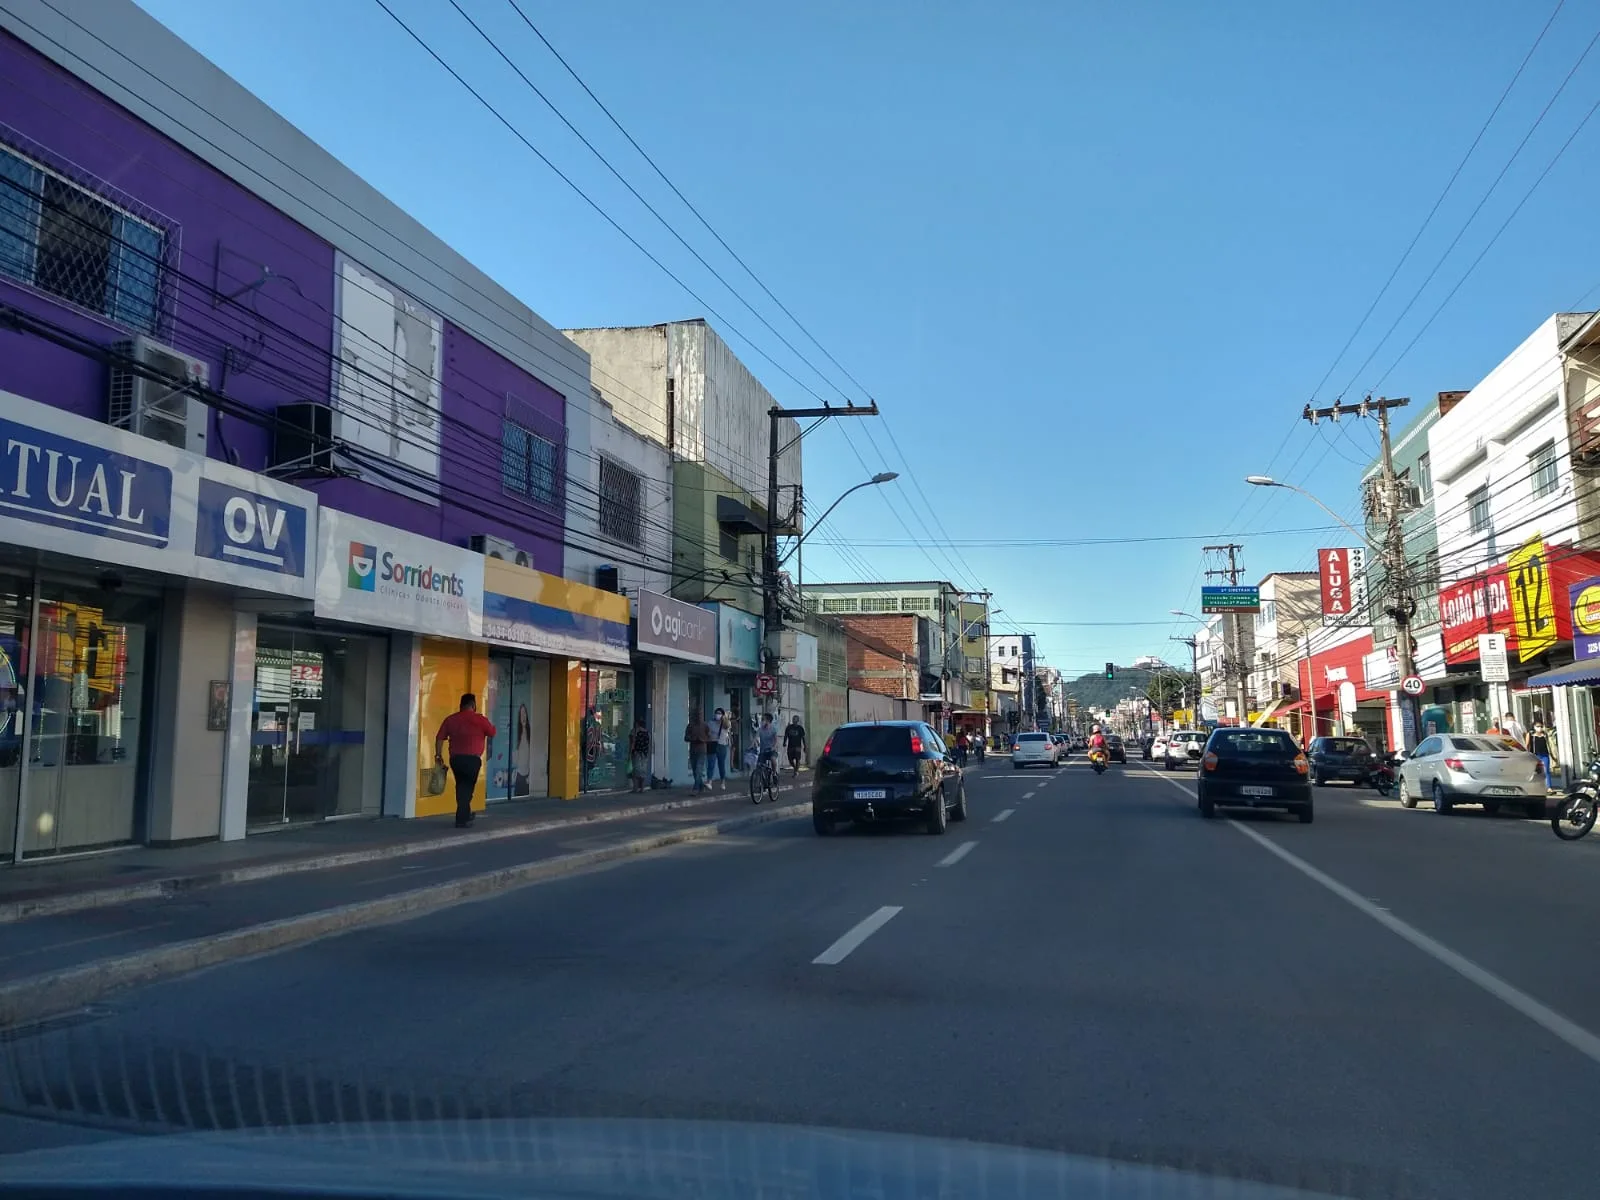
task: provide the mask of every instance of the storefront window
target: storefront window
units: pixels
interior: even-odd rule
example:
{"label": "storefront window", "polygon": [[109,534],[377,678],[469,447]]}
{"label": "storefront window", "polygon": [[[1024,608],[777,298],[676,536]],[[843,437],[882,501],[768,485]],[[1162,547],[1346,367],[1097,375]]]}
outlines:
{"label": "storefront window", "polygon": [[633,722],[634,706],[632,671],[627,669],[587,666],[584,670],[585,711],[582,723],[581,741],[582,757],[582,787],[584,791],[607,790],[627,785],[627,736]]}
{"label": "storefront window", "polygon": [[549,793],[549,661],[522,655],[489,654],[489,678],[485,696],[480,698],[480,707],[500,731],[485,767],[488,803],[545,796]]}

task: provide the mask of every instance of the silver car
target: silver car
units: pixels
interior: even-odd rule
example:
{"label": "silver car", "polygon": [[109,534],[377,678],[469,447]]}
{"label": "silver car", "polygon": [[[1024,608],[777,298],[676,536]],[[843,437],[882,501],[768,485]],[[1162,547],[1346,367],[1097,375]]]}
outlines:
{"label": "silver car", "polygon": [[1435,812],[1446,813],[1457,803],[1481,804],[1486,813],[1496,813],[1503,804],[1519,806],[1531,817],[1543,817],[1547,790],[1543,766],[1535,756],[1502,737],[1491,735],[1435,734],[1423,740],[1400,767],[1398,785],[1400,803],[1412,809],[1420,799],[1431,802]]}
{"label": "silver car", "polygon": [[1043,732],[1025,732],[1017,735],[1013,752],[1012,763],[1014,769],[1018,770],[1030,765],[1045,766],[1054,769],[1059,765],[1059,751],[1050,734]]}

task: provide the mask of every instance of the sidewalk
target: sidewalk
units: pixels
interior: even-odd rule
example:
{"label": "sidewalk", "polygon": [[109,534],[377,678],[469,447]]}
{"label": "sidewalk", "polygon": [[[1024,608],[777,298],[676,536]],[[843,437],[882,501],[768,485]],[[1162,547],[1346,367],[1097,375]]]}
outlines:
{"label": "sidewalk", "polygon": [[[499,803],[480,813],[470,829],[455,830],[452,815],[414,819],[354,818],[255,833],[235,842],[210,841],[172,848],[137,847],[108,853],[34,862],[0,870],[0,924],[178,894],[209,887],[250,882],[298,872],[317,871],[536,834],[552,830],[738,801],[751,808],[743,777],[729,780],[729,790],[695,794],[690,786],[651,790],[638,794],[623,790],[588,793],[576,800],[537,799]],[[809,788],[809,773],[803,771],[797,783],[785,776],[779,792]]]}

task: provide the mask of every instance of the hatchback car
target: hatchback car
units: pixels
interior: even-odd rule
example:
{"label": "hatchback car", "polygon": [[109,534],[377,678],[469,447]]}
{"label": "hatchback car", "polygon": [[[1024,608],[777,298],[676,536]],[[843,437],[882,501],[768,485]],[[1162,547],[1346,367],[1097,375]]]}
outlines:
{"label": "hatchback car", "polygon": [[1201,817],[1212,818],[1219,807],[1243,807],[1286,810],[1294,813],[1302,824],[1314,821],[1312,786],[1309,777],[1309,763],[1289,733],[1274,729],[1229,727],[1216,729],[1205,743],[1197,783],[1197,802]]}
{"label": "hatchback car", "polygon": [[1155,737],[1151,745],[1150,757],[1154,760],[1164,760],[1166,751],[1167,741],[1167,736],[1163,734]]}
{"label": "hatchback car", "polygon": [[1106,747],[1110,761],[1126,764],[1127,760],[1127,752],[1123,738],[1117,734],[1106,734]]}
{"label": "hatchback car", "polygon": [[1206,732],[1199,730],[1178,730],[1168,736],[1164,757],[1164,767],[1170,771],[1184,766],[1199,767],[1207,738]]}
{"label": "hatchback car", "polygon": [[1308,756],[1313,782],[1320,787],[1330,780],[1343,780],[1359,786],[1366,783],[1378,762],[1364,738],[1325,736],[1312,739]]}
{"label": "hatchback car", "polygon": [[1547,791],[1543,766],[1534,755],[1502,737],[1489,735],[1438,734],[1425,738],[1399,768],[1398,796],[1403,807],[1413,808],[1420,799],[1430,801],[1436,813],[1447,813],[1458,803],[1480,804],[1487,813],[1494,814],[1505,804],[1520,806],[1529,817],[1544,817]]}
{"label": "hatchback car", "polygon": [[1012,761],[1013,768],[1019,770],[1027,766],[1043,766],[1054,768],[1058,766],[1061,754],[1050,734],[1042,732],[1025,732],[1017,735]]}
{"label": "hatchback car", "polygon": [[963,773],[938,735],[926,723],[910,721],[845,724],[837,727],[827,740],[813,770],[812,803],[814,829],[819,836],[832,833],[838,821],[847,819],[860,824],[903,818],[923,819],[929,833],[944,834],[948,821],[964,821],[968,815]]}

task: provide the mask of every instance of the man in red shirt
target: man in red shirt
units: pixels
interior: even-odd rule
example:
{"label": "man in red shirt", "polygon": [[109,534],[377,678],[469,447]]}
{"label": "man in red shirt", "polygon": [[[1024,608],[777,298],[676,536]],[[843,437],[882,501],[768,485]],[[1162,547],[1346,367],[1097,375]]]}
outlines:
{"label": "man in red shirt", "polygon": [[486,750],[492,750],[492,741],[497,732],[495,724],[476,711],[476,694],[466,693],[461,696],[459,710],[442,721],[435,740],[436,763],[443,763],[443,745],[447,740],[450,745],[449,767],[456,781],[456,828],[463,828],[471,824],[474,818],[471,808],[472,796]]}

